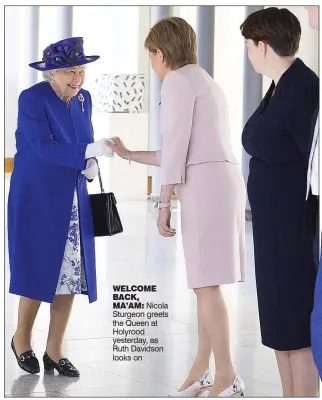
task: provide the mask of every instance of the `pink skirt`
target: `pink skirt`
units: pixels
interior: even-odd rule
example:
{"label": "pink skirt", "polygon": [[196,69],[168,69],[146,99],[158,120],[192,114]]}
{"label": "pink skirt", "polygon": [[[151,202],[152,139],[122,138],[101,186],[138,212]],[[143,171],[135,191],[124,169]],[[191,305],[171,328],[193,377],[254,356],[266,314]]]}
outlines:
{"label": "pink skirt", "polygon": [[226,162],[212,162],[191,165],[186,168],[186,183],[176,185],[176,193],[181,205],[181,227],[184,253],[186,264],[188,288],[198,288],[231,283],[245,280],[245,217],[246,195],[245,185],[239,165]]}

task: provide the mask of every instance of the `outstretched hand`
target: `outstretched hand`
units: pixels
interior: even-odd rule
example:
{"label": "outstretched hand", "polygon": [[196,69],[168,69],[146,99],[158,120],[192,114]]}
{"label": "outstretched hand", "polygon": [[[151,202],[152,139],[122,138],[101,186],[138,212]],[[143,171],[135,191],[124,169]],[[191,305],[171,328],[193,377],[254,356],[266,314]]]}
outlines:
{"label": "outstretched hand", "polygon": [[129,157],[129,151],[125,146],[121,139],[118,137],[114,137],[110,139],[106,139],[105,144],[109,147],[120,157],[124,159]]}

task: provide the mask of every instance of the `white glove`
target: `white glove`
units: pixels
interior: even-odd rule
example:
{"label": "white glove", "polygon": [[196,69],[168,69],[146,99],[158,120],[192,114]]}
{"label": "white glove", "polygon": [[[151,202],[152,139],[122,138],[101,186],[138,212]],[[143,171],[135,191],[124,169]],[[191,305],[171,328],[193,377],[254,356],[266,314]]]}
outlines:
{"label": "white glove", "polygon": [[93,143],[88,144],[86,148],[85,157],[85,159],[87,159],[100,156],[104,156],[113,157],[114,153],[112,149],[105,144],[105,141],[110,139],[100,139],[100,140]]}
{"label": "white glove", "polygon": [[81,174],[85,175],[85,176],[88,180],[92,180],[98,175],[99,169],[98,165],[95,159],[88,159],[86,165],[86,169],[82,171],[81,170]]}

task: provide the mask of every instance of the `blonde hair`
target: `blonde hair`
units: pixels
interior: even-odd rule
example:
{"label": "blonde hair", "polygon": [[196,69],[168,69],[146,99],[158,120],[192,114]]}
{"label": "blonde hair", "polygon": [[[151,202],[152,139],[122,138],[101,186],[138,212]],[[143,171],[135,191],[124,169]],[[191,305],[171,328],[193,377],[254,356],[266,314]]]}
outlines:
{"label": "blonde hair", "polygon": [[144,47],[154,54],[159,49],[162,53],[167,67],[173,70],[174,69],[180,68],[188,64],[197,64],[197,54],[196,35],[192,27],[184,19],[177,17],[168,17],[159,21],[151,28],[149,33],[145,40]]}

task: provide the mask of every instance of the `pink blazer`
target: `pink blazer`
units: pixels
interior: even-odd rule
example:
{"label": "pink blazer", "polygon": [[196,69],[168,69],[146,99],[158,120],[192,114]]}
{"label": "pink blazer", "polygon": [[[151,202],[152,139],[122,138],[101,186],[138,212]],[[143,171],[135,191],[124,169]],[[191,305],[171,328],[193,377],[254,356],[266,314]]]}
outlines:
{"label": "pink blazer", "polygon": [[168,72],[163,82],[161,93],[161,110],[160,121],[161,135],[163,140],[162,151],[156,153],[161,169],[161,185],[185,183],[186,168],[190,165],[208,162],[224,161],[239,164],[233,153],[230,141],[230,133],[227,102],[223,91],[208,73],[196,64],[189,64],[175,71]]}

